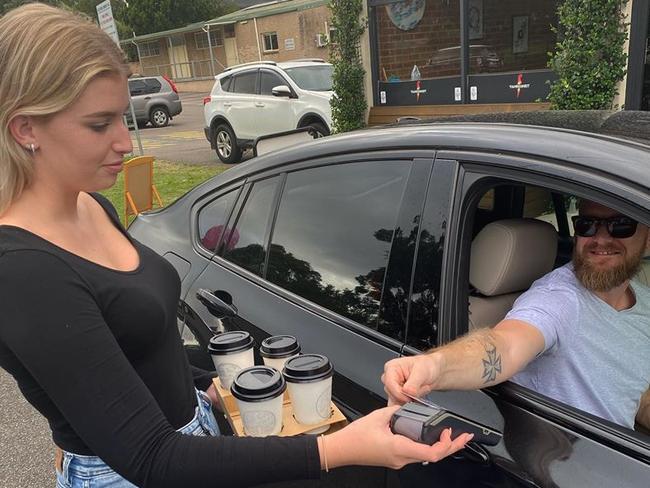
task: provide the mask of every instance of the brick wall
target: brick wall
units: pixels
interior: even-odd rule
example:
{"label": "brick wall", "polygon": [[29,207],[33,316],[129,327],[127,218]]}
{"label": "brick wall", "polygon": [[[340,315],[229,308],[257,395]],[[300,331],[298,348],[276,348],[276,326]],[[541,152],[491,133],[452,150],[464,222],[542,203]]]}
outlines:
{"label": "brick wall", "polygon": [[[460,46],[460,25],[459,0],[444,2],[440,0],[427,0],[423,17],[415,28],[407,31],[401,30],[394,25],[387,13],[387,7],[381,6],[376,9],[377,16],[379,51],[379,78],[395,76],[403,80],[409,79],[413,65],[418,65],[423,78],[460,75],[459,49],[446,54],[436,53],[439,49]],[[553,48],[556,36],[550,30],[550,24],[556,25],[556,0],[483,0],[483,27],[482,37],[470,40],[470,45],[486,45],[492,47],[487,51],[495,51],[502,67],[489,69],[495,71],[510,71],[546,68],[547,52]],[[528,52],[513,54],[513,16],[528,15]],[[472,74],[486,71],[485,67],[479,68],[476,61],[480,50],[472,50],[470,68]],[[427,65],[432,58],[435,65]]]}
{"label": "brick wall", "polygon": [[[330,13],[326,5],[311,9],[281,14],[257,19],[257,28],[260,38],[259,40],[262,60],[284,61],[301,58],[316,58],[329,59],[329,49],[325,47],[317,48],[316,41],[318,33],[326,33],[326,22],[329,26]],[[240,61],[241,63],[259,61],[257,38],[255,34],[255,21],[251,19],[244,23],[240,22],[236,24],[235,30]],[[264,52],[263,33],[277,32],[278,51]],[[294,49],[290,50],[286,49],[285,44],[286,39],[293,39]]]}

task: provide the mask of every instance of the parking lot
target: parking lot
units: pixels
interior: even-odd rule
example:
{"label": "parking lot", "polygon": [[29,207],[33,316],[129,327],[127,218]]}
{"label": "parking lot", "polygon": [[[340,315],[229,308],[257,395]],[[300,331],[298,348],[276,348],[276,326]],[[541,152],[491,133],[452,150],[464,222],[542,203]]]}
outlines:
{"label": "parking lot", "polygon": [[[156,128],[147,126],[139,130],[142,143],[145,154],[154,156],[158,159],[191,164],[205,164],[218,162],[216,154],[211,148],[204,135],[203,106],[202,100],[207,93],[180,93],[183,108],[183,112],[172,120],[168,127]],[[135,154],[139,154],[138,146],[134,131],[131,131]]]}

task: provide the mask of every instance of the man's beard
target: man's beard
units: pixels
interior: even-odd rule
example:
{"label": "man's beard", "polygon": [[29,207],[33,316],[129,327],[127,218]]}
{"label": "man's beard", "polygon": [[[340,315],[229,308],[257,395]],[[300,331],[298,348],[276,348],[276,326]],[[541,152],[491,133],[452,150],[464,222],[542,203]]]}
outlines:
{"label": "man's beard", "polygon": [[[585,256],[591,250],[598,247],[594,246],[583,247],[583,251],[580,255],[577,250],[577,246],[574,246],[573,255],[573,261],[575,273],[577,277],[584,287],[595,292],[607,292],[618,286],[622,285],[625,281],[631,279],[639,272],[645,249],[642,246],[638,251],[634,251],[626,256],[623,263],[615,266],[603,269],[595,268],[589,260]],[[604,251],[608,251],[611,249],[598,249]]]}

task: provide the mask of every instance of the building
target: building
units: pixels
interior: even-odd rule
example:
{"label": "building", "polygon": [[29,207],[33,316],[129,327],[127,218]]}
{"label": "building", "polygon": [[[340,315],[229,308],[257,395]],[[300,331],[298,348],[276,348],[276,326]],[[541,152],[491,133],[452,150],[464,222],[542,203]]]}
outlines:
{"label": "building", "polygon": [[214,76],[228,67],[247,62],[266,60],[280,61],[303,58],[329,59],[328,44],[334,33],[329,22],[330,14],[327,6],[328,0],[281,0],[256,5],[210,20],[171,30],[138,36],[121,41],[123,47],[130,48],[135,60],[132,66],[133,72],[145,75],[167,75],[174,79],[182,90],[210,91]]}
{"label": "building", "polygon": [[[400,116],[426,116],[448,114],[545,109],[550,82],[557,78],[547,66],[548,52],[553,50],[556,42],[557,10],[560,0],[367,0],[367,14],[369,21],[369,57],[365,67],[370,74],[368,100],[371,123],[389,122]],[[629,40],[626,46],[629,54],[627,78],[619,85],[619,96],[615,104],[631,109],[650,109],[648,37],[648,0],[629,0],[624,9],[630,23]]]}

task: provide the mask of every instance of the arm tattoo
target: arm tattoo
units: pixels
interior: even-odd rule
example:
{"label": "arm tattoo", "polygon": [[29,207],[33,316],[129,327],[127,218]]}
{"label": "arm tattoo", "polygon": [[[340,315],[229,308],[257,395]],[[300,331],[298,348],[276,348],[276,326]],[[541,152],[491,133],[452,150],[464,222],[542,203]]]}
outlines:
{"label": "arm tattoo", "polygon": [[501,372],[501,355],[497,353],[496,345],[489,343],[485,345],[485,349],[487,354],[486,359],[483,359],[482,361],[484,369],[483,373],[482,378],[486,384],[495,380],[496,380],[497,374]]}

